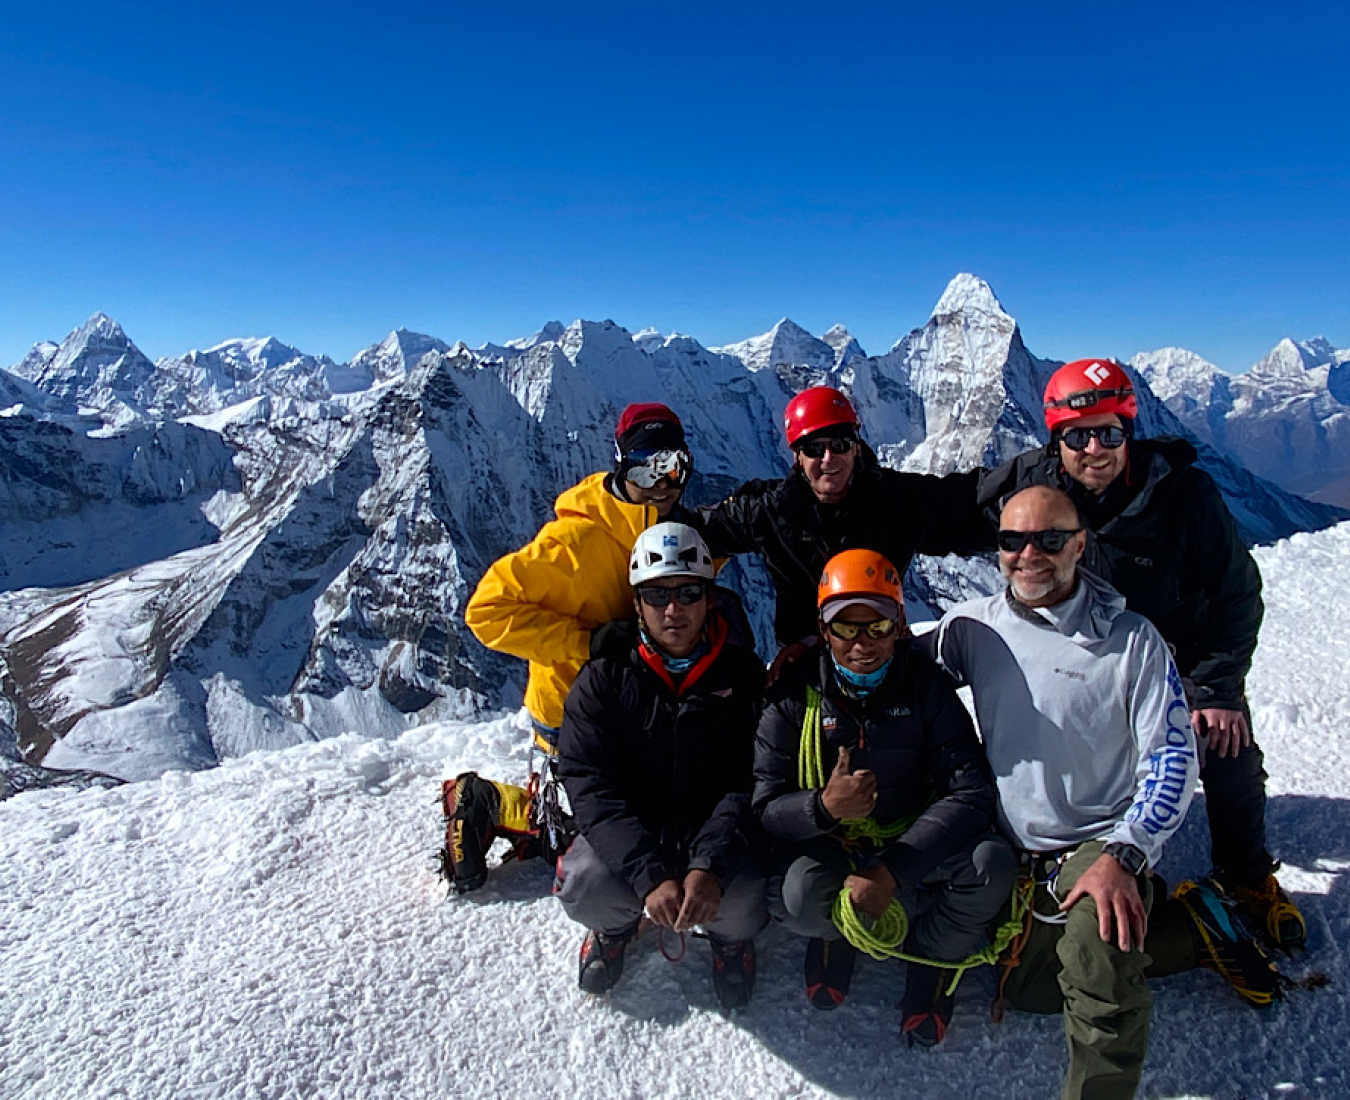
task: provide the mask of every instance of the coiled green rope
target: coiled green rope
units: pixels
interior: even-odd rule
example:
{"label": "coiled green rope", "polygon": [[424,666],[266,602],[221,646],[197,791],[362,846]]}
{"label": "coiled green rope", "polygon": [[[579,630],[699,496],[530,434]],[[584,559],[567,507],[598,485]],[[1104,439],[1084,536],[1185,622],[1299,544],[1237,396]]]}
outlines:
{"label": "coiled green rope", "polygon": [[[877,960],[896,959],[955,971],[947,992],[953,992],[967,969],[980,965],[993,965],[1022,930],[1031,902],[1031,891],[1017,888],[1013,892],[1010,918],[997,929],[990,945],[957,962],[934,960],[908,954],[900,949],[908,933],[908,918],[902,905],[894,898],[881,917],[867,925],[854,907],[849,888],[844,886],[834,901],[831,912],[832,921],[847,941],[858,950]],[[799,788],[803,790],[823,788],[827,780],[823,769],[821,727],[822,695],[808,686],[798,759]],[[891,839],[904,833],[916,819],[915,815],[883,827],[870,817],[841,820],[846,840],[867,839],[877,841]]]}

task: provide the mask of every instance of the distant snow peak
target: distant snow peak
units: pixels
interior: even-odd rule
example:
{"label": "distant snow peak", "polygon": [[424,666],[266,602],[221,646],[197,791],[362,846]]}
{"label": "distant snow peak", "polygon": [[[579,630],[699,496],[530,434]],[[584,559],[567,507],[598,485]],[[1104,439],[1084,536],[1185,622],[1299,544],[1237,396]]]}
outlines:
{"label": "distant snow peak", "polygon": [[560,342],[566,330],[561,322],[554,320],[546,323],[540,330],[530,337],[513,339],[506,342],[505,347],[518,350],[526,350],[540,344]]}
{"label": "distant snow peak", "polygon": [[375,378],[383,381],[403,375],[411,370],[428,354],[434,352],[444,353],[450,349],[446,343],[436,338],[400,327],[392,331],[377,345],[358,356],[356,361],[360,361],[368,367]]}
{"label": "distant snow peak", "polygon": [[1259,375],[1296,375],[1334,363],[1337,358],[1336,349],[1321,336],[1305,341],[1295,341],[1289,338],[1282,339],[1270,353],[1252,367],[1252,373]]}
{"label": "distant snow peak", "polygon": [[835,350],[836,366],[841,367],[856,359],[867,358],[866,353],[860,344],[843,324],[834,324],[823,336],[821,340]]}
{"label": "distant snow peak", "polygon": [[68,336],[66,342],[73,344],[97,342],[106,343],[130,343],[121,325],[115,320],[98,310],[83,325]]}
{"label": "distant snow peak", "polygon": [[585,347],[589,355],[610,359],[632,353],[634,345],[632,335],[623,327],[608,319],[598,322],[579,320],[569,325],[556,341],[565,356],[575,364]]}
{"label": "distant snow peak", "polygon": [[1127,363],[1147,381],[1157,396],[1166,402],[1175,393],[1200,389],[1209,390],[1220,376],[1228,377],[1221,369],[1195,352],[1180,347],[1167,347],[1137,354]]}
{"label": "distant snow peak", "polygon": [[986,314],[1011,319],[987,282],[973,274],[961,273],[951,280],[933,311],[933,318],[938,319],[958,314]]}
{"label": "distant snow peak", "polygon": [[733,356],[741,361],[752,371],[768,370],[781,372],[804,368],[815,371],[833,370],[839,360],[835,347],[815,336],[785,316],[767,332],[743,341],[711,350]]}
{"label": "distant snow peak", "polygon": [[650,354],[666,344],[666,337],[657,329],[653,327],[646,327],[633,334],[632,338],[634,345],[645,353]]}
{"label": "distant snow peak", "polygon": [[259,338],[255,337],[227,340],[201,353],[203,357],[234,368],[249,368],[250,377],[264,370],[274,370],[304,357],[303,353],[271,336]]}

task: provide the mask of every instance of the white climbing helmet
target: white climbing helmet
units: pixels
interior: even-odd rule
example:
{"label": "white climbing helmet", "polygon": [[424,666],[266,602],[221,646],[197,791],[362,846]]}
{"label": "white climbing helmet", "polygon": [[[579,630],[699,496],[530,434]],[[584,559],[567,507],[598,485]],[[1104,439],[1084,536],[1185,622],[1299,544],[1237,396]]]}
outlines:
{"label": "white climbing helmet", "polygon": [[655,579],[667,577],[688,577],[711,581],[716,574],[711,556],[705,543],[696,530],[684,524],[673,522],[662,522],[643,531],[634,544],[629,564],[629,582],[634,587]]}

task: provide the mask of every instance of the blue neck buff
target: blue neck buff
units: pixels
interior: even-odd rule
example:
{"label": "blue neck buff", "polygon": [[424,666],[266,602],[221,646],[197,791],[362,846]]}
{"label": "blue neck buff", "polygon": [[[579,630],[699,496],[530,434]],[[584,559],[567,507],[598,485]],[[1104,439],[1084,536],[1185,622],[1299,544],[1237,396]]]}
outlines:
{"label": "blue neck buff", "polygon": [[693,651],[687,657],[679,658],[670,656],[651,638],[644,625],[640,624],[639,631],[643,642],[655,653],[659,656],[666,671],[673,675],[679,675],[687,672],[710,650],[706,637],[701,637]]}
{"label": "blue neck buff", "polygon": [[869,673],[857,673],[843,666],[831,656],[831,660],[836,674],[846,689],[859,696],[864,698],[881,684],[894,658],[890,658],[878,668]]}

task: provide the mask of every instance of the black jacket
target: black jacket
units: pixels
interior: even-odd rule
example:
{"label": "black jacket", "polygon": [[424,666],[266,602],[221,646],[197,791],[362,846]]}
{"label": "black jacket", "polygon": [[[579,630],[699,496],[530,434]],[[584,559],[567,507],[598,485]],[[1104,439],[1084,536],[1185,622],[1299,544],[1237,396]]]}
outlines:
{"label": "black jacket", "polygon": [[894,471],[879,465],[870,447],[861,446],[853,480],[846,498],[838,504],[821,504],[798,467],[786,479],[749,481],[717,505],[698,509],[686,521],[701,532],[714,558],[755,551],[763,557],[776,592],[775,633],[780,646],[816,634],[816,593],[825,562],[842,550],[863,547],[883,553],[903,576],[914,554],[972,553],[990,548],[990,531],[975,498],[980,471],[938,477]]}
{"label": "black jacket", "polygon": [[605,651],[584,666],[566,699],[559,743],[559,771],[578,827],[602,861],[643,897],[662,882],[697,868],[710,871],[722,882],[749,856],[752,821],[748,808],[754,738],[765,668],[753,651],[725,640],[726,626],[714,611],[709,620],[713,643],[711,655],[672,686],[658,660],[644,659],[633,624],[606,633]]}
{"label": "black jacket", "polygon": [[1195,465],[1197,451],[1183,439],[1167,437],[1130,442],[1128,472],[1097,497],[1065,474],[1055,444],[1028,451],[986,475],[980,484],[980,500],[995,523],[1003,499],[1031,485],[1049,485],[1067,491],[1077,504],[1090,533],[1082,565],[1108,581],[1126,597],[1128,607],[1150,619],[1170,645],[1194,707],[1239,708],[1263,613],[1260,574],[1213,479]]}
{"label": "black jacket", "polygon": [[865,700],[850,699],[839,687],[825,645],[789,667],[772,687],[756,738],[753,807],[768,834],[785,841],[805,843],[833,832],[839,823],[823,808],[820,789],[800,789],[798,763],[808,686],[822,692],[821,769],[827,778],[835,766],[840,746],[849,748],[852,770],[870,769],[876,773],[878,797],[873,817],[883,826],[918,814],[906,832],[883,844],[879,855],[898,882],[914,884],[994,824],[997,787],[969,715],[957,696],[952,681],[932,660],[901,642],[884,682]]}

